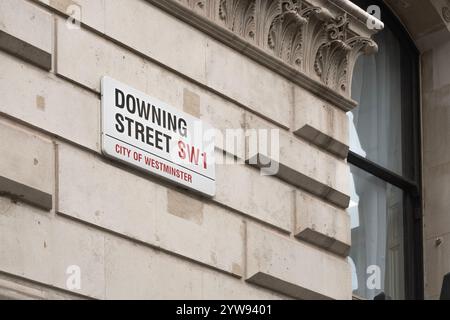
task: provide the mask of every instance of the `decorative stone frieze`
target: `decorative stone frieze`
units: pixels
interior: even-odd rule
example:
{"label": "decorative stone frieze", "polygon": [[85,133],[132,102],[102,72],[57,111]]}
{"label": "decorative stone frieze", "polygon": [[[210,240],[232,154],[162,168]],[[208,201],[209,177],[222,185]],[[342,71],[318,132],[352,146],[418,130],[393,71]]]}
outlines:
{"label": "decorative stone frieze", "polygon": [[[362,54],[370,54],[377,51],[377,45],[370,37],[371,32],[364,29],[363,13],[359,12],[360,17],[356,17],[353,6],[345,1],[334,2],[324,1],[282,0],[176,0],[181,4],[221,26],[231,31],[241,38],[284,62],[296,70],[325,85],[345,97],[350,97],[350,86],[353,68],[358,57]],[[345,5],[349,8],[340,8]]]}

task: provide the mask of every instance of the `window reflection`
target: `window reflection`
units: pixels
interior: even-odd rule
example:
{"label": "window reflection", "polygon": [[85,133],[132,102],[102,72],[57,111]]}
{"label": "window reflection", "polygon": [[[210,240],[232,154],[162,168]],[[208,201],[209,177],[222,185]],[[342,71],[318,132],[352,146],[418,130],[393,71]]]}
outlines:
{"label": "window reflection", "polygon": [[353,73],[352,90],[352,98],[360,104],[349,114],[350,122],[350,150],[402,176],[402,115],[401,110],[402,106],[401,89],[401,51],[399,41],[388,27],[374,37],[379,47],[379,52],[375,55],[359,57]]}
{"label": "window reflection", "polygon": [[353,293],[357,296],[368,299],[373,299],[379,294],[383,292],[392,299],[404,299],[404,259],[403,236],[403,192],[399,189],[351,165],[352,183],[351,204],[348,210],[351,217],[352,239],[352,247],[350,255],[350,262],[352,270]]}

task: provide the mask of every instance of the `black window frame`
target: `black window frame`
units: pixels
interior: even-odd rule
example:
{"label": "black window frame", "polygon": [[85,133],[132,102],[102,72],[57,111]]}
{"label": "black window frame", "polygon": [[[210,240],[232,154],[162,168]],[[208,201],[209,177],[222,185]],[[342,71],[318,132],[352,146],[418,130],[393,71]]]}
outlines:
{"label": "black window frame", "polygon": [[348,159],[349,163],[402,190],[404,195],[403,222],[404,233],[405,299],[410,300],[424,300],[423,245],[422,189],[421,158],[421,123],[420,100],[420,54],[409,34],[390,8],[380,0],[351,0],[365,10],[371,5],[378,5],[381,10],[381,20],[389,27],[400,42],[402,61],[401,71],[402,103],[401,109],[402,113],[402,151],[403,175],[398,174],[379,165],[349,150]]}

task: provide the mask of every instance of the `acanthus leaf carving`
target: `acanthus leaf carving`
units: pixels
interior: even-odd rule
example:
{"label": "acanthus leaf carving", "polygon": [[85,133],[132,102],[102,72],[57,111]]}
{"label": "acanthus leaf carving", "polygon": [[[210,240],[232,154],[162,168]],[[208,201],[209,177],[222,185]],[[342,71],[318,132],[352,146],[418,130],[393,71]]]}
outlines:
{"label": "acanthus leaf carving", "polygon": [[236,34],[242,38],[288,64],[293,68],[324,84],[335,91],[345,96],[350,97],[349,89],[354,66],[359,55],[376,52],[377,47],[374,41],[367,37],[361,36],[350,30],[349,23],[350,19],[346,12],[334,17],[326,7],[317,7],[304,0],[178,0],[192,10],[203,15]]}
{"label": "acanthus leaf carving", "polygon": [[255,4],[256,0],[219,0],[218,12],[218,16],[222,23],[229,29],[247,40],[254,41],[256,32],[255,15]]}
{"label": "acanthus leaf carving", "polygon": [[298,67],[301,63],[302,57],[301,51],[302,47],[302,25],[307,24],[307,19],[301,15],[302,7],[299,1],[292,0],[290,1],[284,1],[280,3],[279,13],[273,20],[270,26],[267,41],[268,46],[276,56],[289,63]]}

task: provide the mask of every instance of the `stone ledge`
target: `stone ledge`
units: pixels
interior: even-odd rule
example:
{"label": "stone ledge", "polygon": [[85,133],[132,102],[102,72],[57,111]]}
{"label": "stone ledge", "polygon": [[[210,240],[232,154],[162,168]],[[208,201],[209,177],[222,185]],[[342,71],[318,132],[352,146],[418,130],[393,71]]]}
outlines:
{"label": "stone ledge", "polygon": [[113,166],[99,155],[84,152],[69,145],[60,143],[58,147],[59,170],[58,189],[58,214],[91,224],[153,247],[164,250],[238,277],[243,276],[243,257],[244,229],[242,219],[217,206],[188,194],[181,193],[153,181],[152,176],[134,174],[135,172]]}
{"label": "stone ledge", "polygon": [[35,189],[31,187],[9,179],[4,177],[0,176],[0,197],[4,197],[9,198],[14,202],[24,202],[42,209],[47,211],[51,211],[53,206],[52,195],[42,191]]}
{"label": "stone ledge", "polygon": [[342,159],[344,159],[348,156],[349,147],[345,144],[335,139],[315,128],[309,125],[304,125],[303,127],[295,131],[294,134],[319,147],[324,149]]}
{"label": "stone ledge", "polygon": [[247,113],[245,117],[245,126],[248,131],[246,138],[246,152],[245,157],[246,163],[262,170],[264,175],[274,176],[288,183],[311,193],[342,208],[347,208],[350,200],[349,191],[350,170],[345,161],[325,152],[316,146],[287,132],[280,130],[262,118]]}
{"label": "stone ledge", "polygon": [[6,299],[17,300],[87,300],[91,298],[80,295],[77,295],[72,292],[68,292],[58,288],[51,287],[50,285],[38,283],[13,275],[4,273],[0,273],[0,300]]}
{"label": "stone ledge", "polygon": [[0,167],[0,196],[9,198],[14,202],[24,202],[48,211],[52,210],[52,195],[54,191],[54,148],[51,141],[42,136],[34,134],[34,132],[12,124],[9,121],[1,119],[0,124],[0,152],[1,156]]}
{"label": "stone ledge", "polygon": [[31,63],[46,70],[51,70],[52,50],[53,50],[52,39],[53,22],[51,14],[28,1],[22,0],[2,0],[0,3],[0,49],[14,55],[23,60]]}
{"label": "stone ledge", "polygon": [[[278,21],[294,19],[300,24],[299,29],[304,27],[309,32],[328,32],[324,30],[346,28],[350,25],[359,25],[353,30],[347,30],[349,35],[332,41],[341,43],[342,47],[337,48],[338,52],[348,48],[348,51],[336,56],[346,57],[337,61],[323,61],[323,70],[318,70],[319,63],[314,63],[317,57],[324,57],[329,55],[320,51],[328,45],[326,41],[327,36],[321,37],[311,34],[299,38],[318,39],[324,39],[324,44],[298,44],[302,48],[317,48],[318,52],[304,53],[303,56],[311,56],[309,61],[302,61],[300,70],[296,67],[297,61],[287,61],[286,57],[277,55],[278,51],[283,52],[282,43],[277,43],[284,41],[296,47],[298,38],[265,39],[265,34],[260,34],[262,30],[269,30],[269,26],[257,28],[248,34],[241,34],[242,30],[234,30],[234,26],[229,26],[219,21],[224,19],[220,13],[220,7],[209,1],[200,1],[194,2],[167,0],[147,0],[148,2],[165,11],[243,54],[292,81],[296,84],[316,94],[336,106],[346,111],[353,109],[358,104],[350,98],[348,85],[351,81],[353,64],[361,53],[368,54],[377,50],[377,45],[368,37],[373,33],[365,29],[365,25],[359,19],[351,18],[352,23],[345,22],[349,17],[346,11],[351,9],[352,13],[357,12],[353,6],[345,5],[340,8],[341,3],[336,3],[331,13],[321,1],[320,6],[298,7],[302,5],[287,3],[287,7],[281,5],[277,6],[266,6],[271,9],[278,8],[273,12],[266,12],[267,8],[262,9],[269,18],[264,22],[270,24],[270,29],[275,28],[274,32],[286,32],[296,37],[297,33],[277,29],[286,28],[288,24],[280,26]],[[233,10],[234,17],[225,17],[229,20],[238,19],[251,20],[252,10]],[[349,68],[348,72],[338,72],[345,75],[345,79],[336,79],[329,72],[330,66],[336,64],[341,69]],[[290,56],[295,56],[296,52],[290,52]],[[313,22],[308,26],[310,17]],[[269,43],[261,42],[263,38]],[[202,10],[197,9],[200,3]],[[316,26],[323,23],[322,27]],[[346,5],[350,1],[344,1]],[[355,33],[359,31],[362,35]]]}
{"label": "stone ledge", "polygon": [[274,160],[261,153],[258,153],[253,156],[247,158],[246,161],[249,165],[265,170],[269,166],[278,166],[278,170],[275,175],[275,176],[288,183],[320,197],[344,209],[348,207],[350,200],[349,196],[308,176],[280,162]]}
{"label": "stone ledge", "polygon": [[258,272],[253,275],[246,280],[252,283],[257,284],[265,288],[279,292],[287,295],[297,299],[306,300],[329,300],[329,298],[321,295],[315,292],[302,287],[283,280],[277,277],[268,274],[263,272]]}
{"label": "stone ledge", "polygon": [[[261,176],[260,172],[244,164],[238,164],[226,165],[217,165],[216,176],[216,181],[217,185],[216,196],[212,199],[218,203],[260,221],[270,225],[278,229],[288,233],[293,232],[292,219],[294,212],[294,187],[275,177],[269,177]],[[230,156],[226,156],[225,161],[233,160]],[[216,161],[220,158],[216,152]],[[283,202],[278,200],[283,198]]]}
{"label": "stone ledge", "polygon": [[351,299],[351,276],[350,267],[345,259],[296,241],[253,224],[247,223],[247,269],[246,280],[256,284],[291,296],[300,299]]}
{"label": "stone ledge", "polygon": [[350,224],[350,216],[344,211],[336,208],[318,199],[297,190],[296,199],[296,225],[294,235],[299,239],[318,246],[336,254],[346,257],[349,253],[351,243]]}
{"label": "stone ledge", "polygon": [[346,158],[349,150],[349,122],[348,117],[345,112],[330,105],[323,100],[301,88],[296,87],[294,90],[294,116],[293,133],[297,136],[325,150],[342,159]]}
{"label": "stone ledge", "polygon": [[[228,46],[304,88],[314,93],[342,109],[347,111],[356,107],[357,103],[349,98],[349,89],[345,88],[345,94],[339,93],[341,86],[333,81],[333,89],[327,84],[328,72],[324,72],[311,76],[310,74],[314,68],[313,60],[308,63],[308,72],[297,70],[295,63],[291,61],[286,61],[286,57],[272,53],[274,49],[266,48],[268,45],[255,44],[233,30],[214,20],[219,16],[217,8],[213,1],[161,0],[145,0],[145,1]],[[367,29],[365,22],[361,20],[368,16],[362,9],[358,9],[347,0],[340,1],[336,0],[332,3],[325,5],[324,1],[314,0],[302,10],[298,9],[297,15],[304,25],[311,16],[320,23],[332,23],[333,28],[340,27],[340,17],[344,17],[351,23],[343,25],[353,37],[338,39],[347,48],[353,53],[348,54],[350,61],[354,62],[359,54],[368,54],[376,49],[376,45],[368,38],[375,32]],[[114,35],[110,34],[105,22],[105,8],[98,4],[79,0],[79,4],[83,9],[82,23],[119,41]],[[63,17],[67,17],[65,10],[67,6],[65,1],[48,2],[50,0],[32,0],[56,11]],[[286,14],[288,21],[293,16],[280,11],[282,6],[274,6],[278,10],[270,15],[278,19]],[[310,26],[308,30],[325,30],[325,28],[317,28]],[[311,60],[315,59],[315,53],[308,54]],[[287,9],[295,11],[291,3]],[[285,32],[294,36],[296,32]],[[290,43],[290,39],[286,39],[284,43]],[[324,38],[311,36],[308,38]],[[345,64],[343,59],[339,64]],[[352,72],[346,72],[351,77]],[[101,18],[95,19],[95,15]],[[267,23],[271,24],[270,18]]]}
{"label": "stone ledge", "polygon": [[301,240],[315,245],[333,253],[346,257],[349,255],[350,249],[350,245],[337,240],[329,236],[323,234],[314,229],[308,228],[304,228],[304,229],[296,231],[296,237]]}
{"label": "stone ledge", "polygon": [[[6,199],[0,197],[0,242],[2,246],[0,252],[0,273],[4,273],[29,280],[36,284],[40,283],[79,295],[100,299],[104,299],[104,235],[100,232],[95,232],[92,228],[80,225],[70,220],[61,218],[57,216],[44,214],[39,210],[25,204],[12,204]],[[67,268],[73,265],[79,266],[81,271],[81,289],[67,289]]]}
{"label": "stone ledge", "polygon": [[7,33],[1,30],[0,31],[0,49],[21,59],[48,71],[52,69],[52,55],[49,53],[26,42]]}

